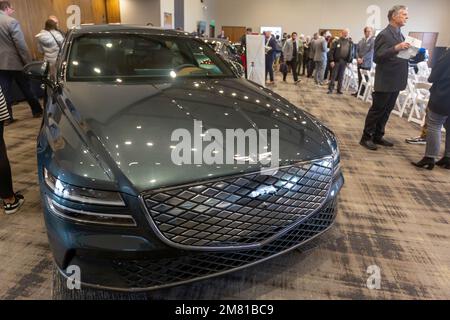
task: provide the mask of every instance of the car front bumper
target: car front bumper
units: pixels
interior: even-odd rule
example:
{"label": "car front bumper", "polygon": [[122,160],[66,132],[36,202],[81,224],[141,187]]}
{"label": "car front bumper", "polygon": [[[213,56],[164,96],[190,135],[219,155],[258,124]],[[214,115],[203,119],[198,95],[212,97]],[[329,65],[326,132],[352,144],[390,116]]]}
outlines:
{"label": "car front bumper", "polygon": [[[82,285],[91,288],[129,292],[142,292],[175,286],[209,278],[240,270],[277,257],[301,246],[329,230],[333,224],[337,214],[338,194],[345,182],[341,172],[333,182],[327,199],[319,209],[270,242],[255,248],[245,248],[233,250],[210,250],[206,251],[188,250],[171,247],[159,239],[150,228],[135,228],[123,229],[88,227],[64,220],[52,214],[48,205],[43,206],[50,243],[58,269],[63,276],[68,277],[72,275],[66,272],[69,266],[79,266]],[[145,224],[145,217],[143,221],[137,221],[139,226]],[[131,210],[142,211],[137,205]]]}

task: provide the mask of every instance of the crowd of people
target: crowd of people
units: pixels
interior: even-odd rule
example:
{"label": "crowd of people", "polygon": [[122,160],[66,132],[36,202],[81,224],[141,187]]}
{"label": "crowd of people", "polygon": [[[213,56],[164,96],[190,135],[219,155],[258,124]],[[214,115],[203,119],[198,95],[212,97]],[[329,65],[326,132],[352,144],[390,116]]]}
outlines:
{"label": "crowd of people", "polygon": [[[398,99],[400,92],[406,89],[410,67],[418,73],[422,62],[428,70],[428,52],[422,47],[416,55],[407,59],[400,57],[399,53],[410,48],[410,43],[406,42],[401,30],[406,25],[409,18],[407,6],[398,5],[393,7],[388,14],[389,25],[376,36],[372,27],[364,27],[364,36],[357,44],[352,41],[349,29],[344,29],[339,37],[333,37],[330,31],[325,31],[309,36],[300,35],[296,32],[285,34],[282,39],[274,36],[269,32],[264,32],[266,52],[266,85],[275,85],[274,70],[278,69],[277,61],[280,61],[279,69],[286,83],[288,73],[292,73],[294,84],[301,83],[299,75],[314,79],[315,85],[327,87],[327,94],[333,94],[335,89],[338,95],[342,95],[344,77],[346,70],[352,62],[356,60],[358,75],[358,88],[362,86],[363,75],[362,70],[371,71],[375,65],[375,81],[372,95],[373,99],[372,105],[367,115],[360,145],[374,152],[381,146],[391,148],[395,144],[384,138],[386,125]],[[426,155],[419,163],[413,163],[415,166],[432,170],[436,165],[450,170],[450,55],[448,50],[435,66],[428,81],[432,84],[430,100],[427,111],[426,121],[420,137],[405,140],[411,144],[427,144]],[[446,146],[443,158],[437,162],[441,141],[442,127],[446,128]],[[356,91],[353,96],[359,96]]]}
{"label": "crowd of people", "polygon": [[[283,76],[283,81],[287,82],[287,77],[290,72],[296,85],[301,82],[300,76],[314,79],[317,86],[327,88],[329,95],[335,92],[343,94],[343,81],[346,68],[356,59],[360,86],[362,82],[362,70],[371,70],[376,62],[375,80],[372,105],[367,115],[360,144],[367,149],[374,151],[380,146],[393,147],[393,143],[384,138],[385,128],[400,93],[407,86],[409,66],[419,69],[418,63],[426,59],[426,52],[422,49],[411,61],[397,57],[401,51],[409,49],[410,44],[406,42],[401,30],[408,20],[408,11],[406,6],[394,6],[388,13],[389,25],[375,37],[372,27],[364,27],[364,37],[356,44],[350,36],[350,30],[344,29],[339,37],[333,37],[329,31],[314,34],[312,37],[295,32],[276,37],[269,32],[264,32],[265,44],[266,80],[269,85],[275,84],[274,71],[279,68]],[[14,122],[12,107],[13,102],[12,85],[14,80],[31,108],[33,118],[42,117],[43,109],[27,78],[22,71],[25,65],[31,62],[32,58],[19,22],[12,17],[14,10],[9,1],[0,0],[0,197],[6,214],[14,214],[24,203],[24,196],[14,191],[9,160],[3,135],[4,127]],[[433,68],[429,81],[433,84],[427,112],[426,122],[421,139],[427,143],[425,157],[413,165],[431,170],[437,165],[450,170],[450,53],[448,49]],[[59,30],[58,19],[51,15],[44,24],[44,28],[36,35],[39,51],[53,69],[64,40],[64,33]],[[438,161],[443,126],[446,130],[446,145],[443,158]],[[241,37],[241,44],[245,48],[246,36]],[[409,139],[409,143],[417,143],[419,139]],[[248,28],[246,34],[252,34],[252,29]],[[226,38],[224,31],[218,37]]]}
{"label": "crowd of people", "polygon": [[[349,29],[344,29],[339,37],[333,37],[329,30],[309,36],[300,35],[296,32],[289,34],[285,33],[281,39],[270,32],[264,32],[266,55],[266,85],[275,85],[274,70],[280,69],[283,81],[287,83],[287,75],[291,72],[295,85],[301,82],[300,75],[313,79],[317,86],[326,86],[330,95],[336,89],[337,94],[342,95],[344,76],[347,68],[356,60],[358,72],[358,88],[362,86],[363,75],[362,70],[372,70],[375,65],[375,79],[372,105],[367,115],[360,144],[371,151],[376,151],[380,146],[391,148],[395,145],[385,138],[385,129],[401,91],[406,89],[410,67],[419,73],[421,65],[428,69],[428,54],[424,47],[420,49],[416,56],[407,59],[400,57],[399,53],[410,48],[410,43],[406,42],[401,30],[406,25],[408,18],[408,7],[399,5],[392,8],[388,14],[389,25],[376,36],[372,27],[364,27],[364,37],[357,43],[353,42]],[[420,137],[405,140],[412,144],[427,144],[426,158],[413,165],[432,170],[436,165],[450,170],[450,74],[449,63],[450,55],[447,51],[434,67],[428,82],[433,83],[425,124]],[[443,158],[437,162],[443,126],[446,130],[446,147]],[[352,96],[357,97],[359,92],[355,92]]]}

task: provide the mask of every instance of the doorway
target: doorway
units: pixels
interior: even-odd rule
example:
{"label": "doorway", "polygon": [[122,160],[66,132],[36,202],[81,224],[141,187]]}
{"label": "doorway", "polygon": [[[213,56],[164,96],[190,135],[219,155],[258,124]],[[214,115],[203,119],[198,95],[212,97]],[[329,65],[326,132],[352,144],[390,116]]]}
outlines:
{"label": "doorway", "polygon": [[234,43],[239,42],[242,36],[246,34],[246,27],[238,26],[223,26],[222,28],[225,32],[225,36],[229,38],[230,42]]}

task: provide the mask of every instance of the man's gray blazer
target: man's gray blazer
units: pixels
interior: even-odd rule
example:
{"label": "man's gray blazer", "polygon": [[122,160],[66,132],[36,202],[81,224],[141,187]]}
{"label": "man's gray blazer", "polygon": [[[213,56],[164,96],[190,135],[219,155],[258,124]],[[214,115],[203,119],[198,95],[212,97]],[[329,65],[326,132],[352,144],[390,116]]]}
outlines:
{"label": "man's gray blazer", "polygon": [[326,38],[321,37],[318,39],[313,41],[312,44],[312,48],[314,52],[314,61],[317,62],[326,62],[327,60],[327,43],[325,39]]}
{"label": "man's gray blazer", "polygon": [[24,66],[32,61],[31,56],[19,23],[16,19],[12,18],[0,11],[0,70],[16,70],[14,71],[22,70]]}
{"label": "man's gray blazer", "polygon": [[374,52],[375,41],[375,37],[372,37],[368,39],[364,38],[358,43],[357,50],[357,58],[359,58],[363,59],[363,63],[360,67],[367,69],[371,69],[373,64]]}
{"label": "man's gray blazer", "polygon": [[[294,48],[293,41],[292,39],[288,39],[285,43],[282,52],[283,50],[284,60],[288,62],[292,61],[294,57],[293,58]],[[296,40],[297,48],[297,52],[299,52],[299,40]],[[296,56],[295,58],[297,58]]]}

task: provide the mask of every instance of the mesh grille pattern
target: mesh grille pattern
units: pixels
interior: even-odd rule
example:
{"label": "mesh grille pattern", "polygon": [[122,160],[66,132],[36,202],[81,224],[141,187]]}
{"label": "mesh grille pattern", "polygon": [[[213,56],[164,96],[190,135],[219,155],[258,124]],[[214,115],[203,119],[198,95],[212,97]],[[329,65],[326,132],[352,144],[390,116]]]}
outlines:
{"label": "mesh grille pattern", "polygon": [[215,252],[190,254],[177,257],[157,260],[133,261],[113,261],[113,267],[131,288],[137,288],[154,289],[163,286],[168,286],[193,281],[199,278],[211,276],[245,266],[284,252],[300,245],[313,237],[318,235],[330,227],[335,218],[336,210],[336,202],[332,202],[318,213],[309,218],[290,231],[279,238],[258,249],[232,252]]}
{"label": "mesh grille pattern", "polygon": [[332,161],[328,159],[309,163],[303,163],[280,169],[275,175],[271,176],[262,175],[258,173],[225,179],[221,181],[163,191],[157,191],[144,196],[144,200],[150,214],[157,228],[166,239],[175,244],[188,247],[237,247],[257,244],[270,239],[276,236],[287,228],[309,216],[320,208],[325,201],[331,185],[333,170]]}

